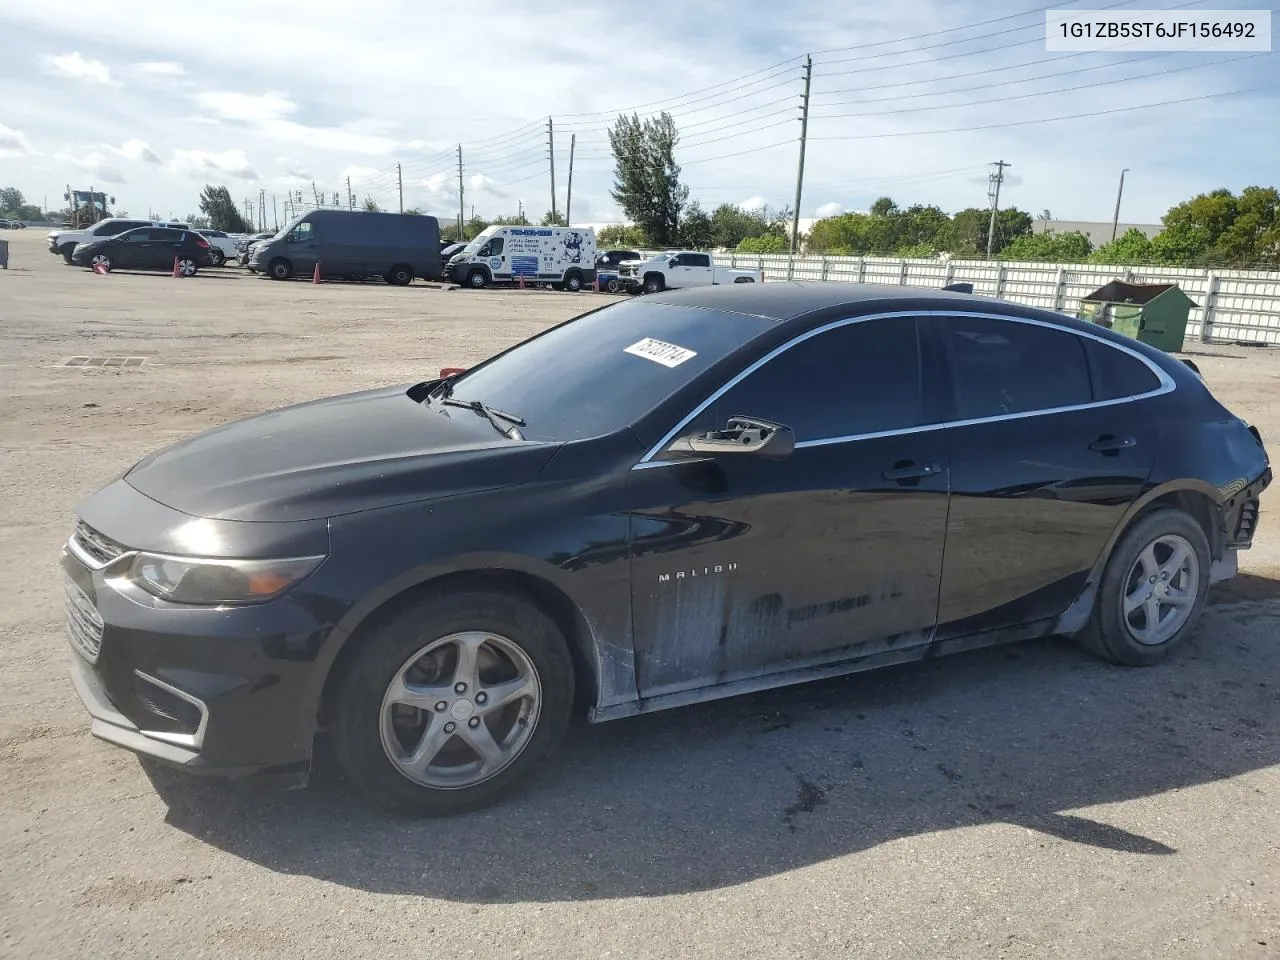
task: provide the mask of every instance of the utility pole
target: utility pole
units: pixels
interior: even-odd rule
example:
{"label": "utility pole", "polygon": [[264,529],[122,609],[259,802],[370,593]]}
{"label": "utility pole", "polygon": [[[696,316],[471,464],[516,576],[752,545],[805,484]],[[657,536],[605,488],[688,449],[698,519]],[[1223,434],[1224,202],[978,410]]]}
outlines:
{"label": "utility pole", "polygon": [[466,241],[465,232],[464,207],[464,186],[462,146],[459,144],[457,148],[458,166],[458,184],[459,200],[458,223],[458,238],[460,242]]}
{"label": "utility pole", "polygon": [[518,223],[522,224],[524,223],[523,204],[522,198],[521,200],[518,200],[518,215],[517,219]]}
{"label": "utility pole", "polygon": [[1124,168],[1121,173],[1113,218],[1113,224],[1111,240],[1115,241],[1117,233],[1119,215],[1122,195],[1124,186],[1125,176],[1129,168]]}
{"label": "utility pole", "polygon": [[804,70],[804,87],[802,107],[800,143],[795,201],[793,213],[793,222],[790,253],[793,257],[799,252],[799,222],[802,199],[802,193],[810,97],[810,91],[812,72],[812,57],[807,55]]}
{"label": "utility pole", "polygon": [[991,259],[993,252],[999,202],[999,195],[1004,176],[1004,168],[1012,165],[1002,160],[992,164],[998,169],[989,176],[991,186],[988,192],[992,202],[992,207],[987,246],[987,258]]}
{"label": "utility pole", "polygon": [[399,211],[402,215],[404,211],[403,202],[403,186],[401,165],[398,161],[396,165],[397,171],[397,178],[399,201]]}
{"label": "utility pole", "polygon": [[347,205],[349,210],[354,208],[354,198],[351,189],[351,181],[350,176],[346,176],[346,183]]}
{"label": "utility pole", "polygon": [[571,137],[567,189],[566,208],[565,225],[569,227],[570,221],[574,160],[575,144],[576,146],[576,132]]}
{"label": "utility pole", "polygon": [[557,219],[554,154],[554,135],[552,118],[548,117],[547,125],[548,131],[548,142],[550,165],[551,205],[552,221]]}
{"label": "utility pole", "polygon": [[274,228],[278,231],[279,229],[279,218],[277,202],[277,196],[273,193],[272,199],[273,221]]}
{"label": "utility pole", "polygon": [[265,189],[260,188],[259,201],[259,216],[260,230],[265,231],[265,225],[266,221],[265,214]]}

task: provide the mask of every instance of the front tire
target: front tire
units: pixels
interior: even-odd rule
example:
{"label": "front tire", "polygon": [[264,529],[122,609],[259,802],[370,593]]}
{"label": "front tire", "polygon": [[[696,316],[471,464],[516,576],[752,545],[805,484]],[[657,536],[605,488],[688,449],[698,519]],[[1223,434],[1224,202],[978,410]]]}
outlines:
{"label": "front tire", "polygon": [[73,264],[73,260],[74,244],[67,244],[60,247],[60,252],[64,260],[68,264]]}
{"label": "front tire", "polygon": [[226,257],[224,253],[216,248],[213,248],[210,252],[210,265],[215,268],[222,267],[226,261]]}
{"label": "front tire", "polygon": [[646,294],[654,294],[662,292],[665,288],[665,280],[660,274],[650,274],[645,277],[643,283],[643,292]]}
{"label": "front tire", "polygon": [[348,778],[373,802],[398,811],[430,816],[454,814],[492,804],[544,764],[561,741],[570,717],[574,696],[573,665],[565,639],[551,619],[523,597],[479,590],[434,594],[400,610],[378,626],[347,671],[335,696],[332,732],[335,756]]}
{"label": "front tire", "polygon": [[89,265],[90,269],[100,268],[105,272],[110,272],[112,268],[112,262],[110,256],[105,254],[96,254],[91,259]]}
{"label": "front tire", "polygon": [[487,275],[481,270],[476,269],[470,272],[467,277],[467,285],[473,289],[482,289],[487,285],[488,281]]}
{"label": "front tire", "polygon": [[1140,518],[1119,540],[1105,568],[1090,622],[1078,637],[1084,647],[1102,659],[1128,666],[1151,666],[1163,660],[1192,633],[1206,603],[1212,558],[1203,528],[1191,517],[1178,509],[1160,508]]}
{"label": "front tire", "polygon": [[289,261],[282,258],[277,258],[270,263],[268,270],[268,274],[272,280],[285,281],[290,279],[293,274],[293,268]]}
{"label": "front tire", "polygon": [[582,276],[576,272],[571,272],[564,278],[564,289],[569,292],[576,293],[582,289],[583,283]]}

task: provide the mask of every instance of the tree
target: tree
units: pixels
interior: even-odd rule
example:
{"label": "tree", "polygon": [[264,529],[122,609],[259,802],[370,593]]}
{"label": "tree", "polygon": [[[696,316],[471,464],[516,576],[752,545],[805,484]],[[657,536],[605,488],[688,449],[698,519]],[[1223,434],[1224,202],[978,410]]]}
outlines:
{"label": "tree", "polygon": [[748,237],[760,236],[768,232],[769,224],[764,214],[758,211],[747,211],[733,204],[724,203],[717,207],[710,216],[711,234],[711,244],[716,247],[737,248],[742,241]]}
{"label": "tree", "polygon": [[678,140],[678,133],[670,114],[663,112],[657,116],[640,120],[637,114],[619,116],[616,123],[609,128],[610,145],[615,159],[615,182],[611,196],[652,242],[660,246],[671,245],[677,241],[682,210],[688,197],[688,188],[679,182],[680,167],[675,163],[674,150]]}
{"label": "tree", "polygon": [[184,221],[197,229],[211,229],[208,217],[192,214],[188,214]]}
{"label": "tree", "polygon": [[4,213],[16,210],[25,204],[25,199],[22,193],[17,188],[10,186],[0,188],[0,213]]}
{"label": "tree", "polygon": [[711,218],[701,207],[699,203],[695,201],[685,208],[681,220],[679,234],[679,242],[681,246],[697,249],[707,249],[713,245],[713,231]]}
{"label": "tree", "polygon": [[242,216],[231,197],[227,187],[207,184],[202,191],[199,205],[201,210],[208,218],[212,229],[232,233],[251,233],[252,229]]}
{"label": "tree", "polygon": [[782,237],[772,234],[766,234],[757,236],[744,238],[737,247],[738,251],[746,253],[768,254],[789,252],[789,242]]}
{"label": "tree", "polygon": [[1060,234],[1052,232],[1023,234],[1017,237],[1003,248],[999,255],[999,259],[1048,262],[1084,262],[1092,251],[1092,244],[1088,237],[1078,230]]}
{"label": "tree", "polygon": [[1090,255],[1088,262],[1106,264],[1136,264],[1153,262],[1156,258],[1152,242],[1142,231],[1136,228],[1131,228],[1114,240],[1100,246]]}
{"label": "tree", "polygon": [[865,255],[870,248],[869,233],[870,215],[858,212],[852,212],[822,219],[814,224],[806,239],[806,252],[817,254],[850,255]]}
{"label": "tree", "polygon": [[558,212],[554,214],[548,209],[544,214],[539,224],[541,226],[566,226],[567,224],[563,214]]}
{"label": "tree", "polygon": [[642,249],[650,244],[640,228],[632,225],[614,224],[602,228],[597,235],[597,249]]}
{"label": "tree", "polygon": [[404,215],[417,216],[423,216],[424,212],[420,208],[412,207],[404,211]]}
{"label": "tree", "polygon": [[382,212],[380,207],[370,194],[366,196],[361,209],[365,212]]}

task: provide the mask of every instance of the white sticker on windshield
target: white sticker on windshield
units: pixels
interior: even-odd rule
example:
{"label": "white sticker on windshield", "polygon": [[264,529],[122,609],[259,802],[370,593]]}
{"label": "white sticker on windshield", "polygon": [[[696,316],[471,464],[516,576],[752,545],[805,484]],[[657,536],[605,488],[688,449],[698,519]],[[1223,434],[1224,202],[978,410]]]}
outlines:
{"label": "white sticker on windshield", "polygon": [[646,338],[625,348],[624,352],[651,360],[668,367],[673,368],[695,356],[696,352],[676,345],[652,338]]}

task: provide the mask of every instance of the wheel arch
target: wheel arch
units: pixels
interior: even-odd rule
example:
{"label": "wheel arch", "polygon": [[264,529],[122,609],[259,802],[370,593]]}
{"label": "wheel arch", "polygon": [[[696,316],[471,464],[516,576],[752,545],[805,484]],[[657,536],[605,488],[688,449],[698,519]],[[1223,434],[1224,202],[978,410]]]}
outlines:
{"label": "wheel arch", "polygon": [[338,683],[347,664],[357,657],[379,625],[405,608],[430,596],[465,590],[488,590],[520,596],[536,606],[552,619],[565,637],[574,666],[575,680],[574,713],[579,716],[597,702],[600,685],[599,651],[595,634],[581,608],[564,589],[545,576],[512,563],[504,566],[488,566],[432,571],[409,582],[398,581],[357,606],[338,626],[341,642],[332,646],[326,661],[317,664],[321,669],[320,686],[315,698],[315,715],[318,727],[326,726]]}
{"label": "wheel arch", "polygon": [[1220,560],[1225,550],[1226,532],[1221,510],[1224,499],[1220,491],[1204,481],[1193,479],[1181,479],[1158,485],[1148,490],[1134,501],[1114,528],[1090,571],[1085,587],[1077,598],[1059,618],[1052,633],[1074,634],[1084,627],[1090,617],[1102,575],[1119,540],[1143,517],[1162,508],[1175,508],[1191,516],[1203,529],[1210,548],[1211,560]]}

